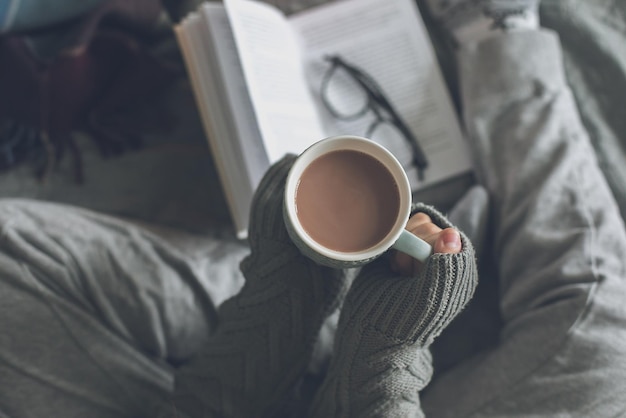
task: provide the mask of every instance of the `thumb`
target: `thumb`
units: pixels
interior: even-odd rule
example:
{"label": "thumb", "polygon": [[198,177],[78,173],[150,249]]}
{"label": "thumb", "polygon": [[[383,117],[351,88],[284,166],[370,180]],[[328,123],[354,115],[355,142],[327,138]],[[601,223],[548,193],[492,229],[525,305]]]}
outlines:
{"label": "thumb", "polygon": [[460,252],[462,248],[460,233],[456,229],[452,228],[446,228],[441,232],[437,238],[433,247],[434,253],[455,254]]}

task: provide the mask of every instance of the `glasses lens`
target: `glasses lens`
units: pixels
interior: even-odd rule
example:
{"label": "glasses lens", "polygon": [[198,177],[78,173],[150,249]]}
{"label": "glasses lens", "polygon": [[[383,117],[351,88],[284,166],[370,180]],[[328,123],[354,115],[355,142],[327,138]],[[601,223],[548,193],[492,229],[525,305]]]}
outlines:
{"label": "glasses lens", "polygon": [[377,142],[386,148],[396,157],[403,167],[408,168],[413,164],[413,152],[411,144],[409,144],[408,140],[394,124],[386,121],[382,121],[371,127],[368,134],[369,138]]}
{"label": "glasses lens", "polygon": [[338,66],[331,70],[328,75],[322,91],[326,103],[332,113],[337,117],[347,119],[354,118],[360,116],[368,110],[368,97],[367,93],[364,89],[345,68]]}

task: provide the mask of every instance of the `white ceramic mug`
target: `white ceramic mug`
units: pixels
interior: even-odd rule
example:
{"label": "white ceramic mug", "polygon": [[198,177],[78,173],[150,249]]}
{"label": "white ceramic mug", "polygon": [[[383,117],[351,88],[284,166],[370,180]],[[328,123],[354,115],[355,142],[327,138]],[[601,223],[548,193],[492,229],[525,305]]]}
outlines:
{"label": "white ceramic mug", "polygon": [[[391,248],[401,251],[420,261],[425,261],[432,252],[432,247],[427,243],[405,229],[410,214],[412,203],[412,197],[410,185],[406,174],[398,160],[386,149],[380,145],[368,139],[356,136],[344,135],[324,139],[307,148],[296,160],[289,173],[287,180],[284,197],[284,209],[283,214],[289,235],[301,252],[318,263],[333,267],[342,268],[355,267],[366,263],[378,257]],[[398,187],[399,195],[399,209],[392,226],[381,241],[370,247],[359,251],[349,252],[338,251],[322,245],[310,236],[302,225],[297,214],[296,195],[301,177],[306,169],[318,158],[329,153],[342,150],[350,150],[362,152],[378,160],[389,171]]]}

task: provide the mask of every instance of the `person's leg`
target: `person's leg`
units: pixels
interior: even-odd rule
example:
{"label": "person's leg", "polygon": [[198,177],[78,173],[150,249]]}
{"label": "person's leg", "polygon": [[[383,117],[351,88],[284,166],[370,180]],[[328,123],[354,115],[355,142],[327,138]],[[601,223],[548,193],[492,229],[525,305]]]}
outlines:
{"label": "person's leg", "polygon": [[594,153],[580,120],[573,98],[564,78],[559,40],[554,33],[540,30],[501,32],[475,43],[461,44],[458,53],[465,125],[474,150],[478,175],[492,199],[493,253],[485,255],[497,262],[497,283],[500,293],[500,310],[504,324],[495,346],[463,362],[435,379],[423,398],[424,409],[429,416],[617,416],[626,412],[626,310],[623,301],[626,290],[626,231],[617,207],[594,157]]}
{"label": "person's leg", "polygon": [[195,272],[187,258],[154,236],[128,223],[75,208],[25,200],[0,200],[0,416],[21,417],[130,417],[153,416],[152,407],[167,398],[173,387],[173,365],[184,361],[207,339],[217,316],[210,297],[211,282]]}

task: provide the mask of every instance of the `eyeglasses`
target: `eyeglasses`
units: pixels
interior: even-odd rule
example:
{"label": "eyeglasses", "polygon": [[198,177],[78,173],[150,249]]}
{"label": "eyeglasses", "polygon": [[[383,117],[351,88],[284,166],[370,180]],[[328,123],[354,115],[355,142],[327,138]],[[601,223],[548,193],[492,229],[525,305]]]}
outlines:
{"label": "eyeglasses", "polygon": [[333,116],[341,120],[356,120],[371,111],[375,117],[374,121],[370,124],[365,134],[369,138],[376,140],[380,138],[401,137],[409,145],[412,152],[412,161],[417,168],[419,181],[423,180],[424,171],[428,166],[428,161],[418,141],[385,96],[378,84],[370,75],[336,55],[324,57],[331,65],[323,77],[321,85],[321,98],[325,106]]}

